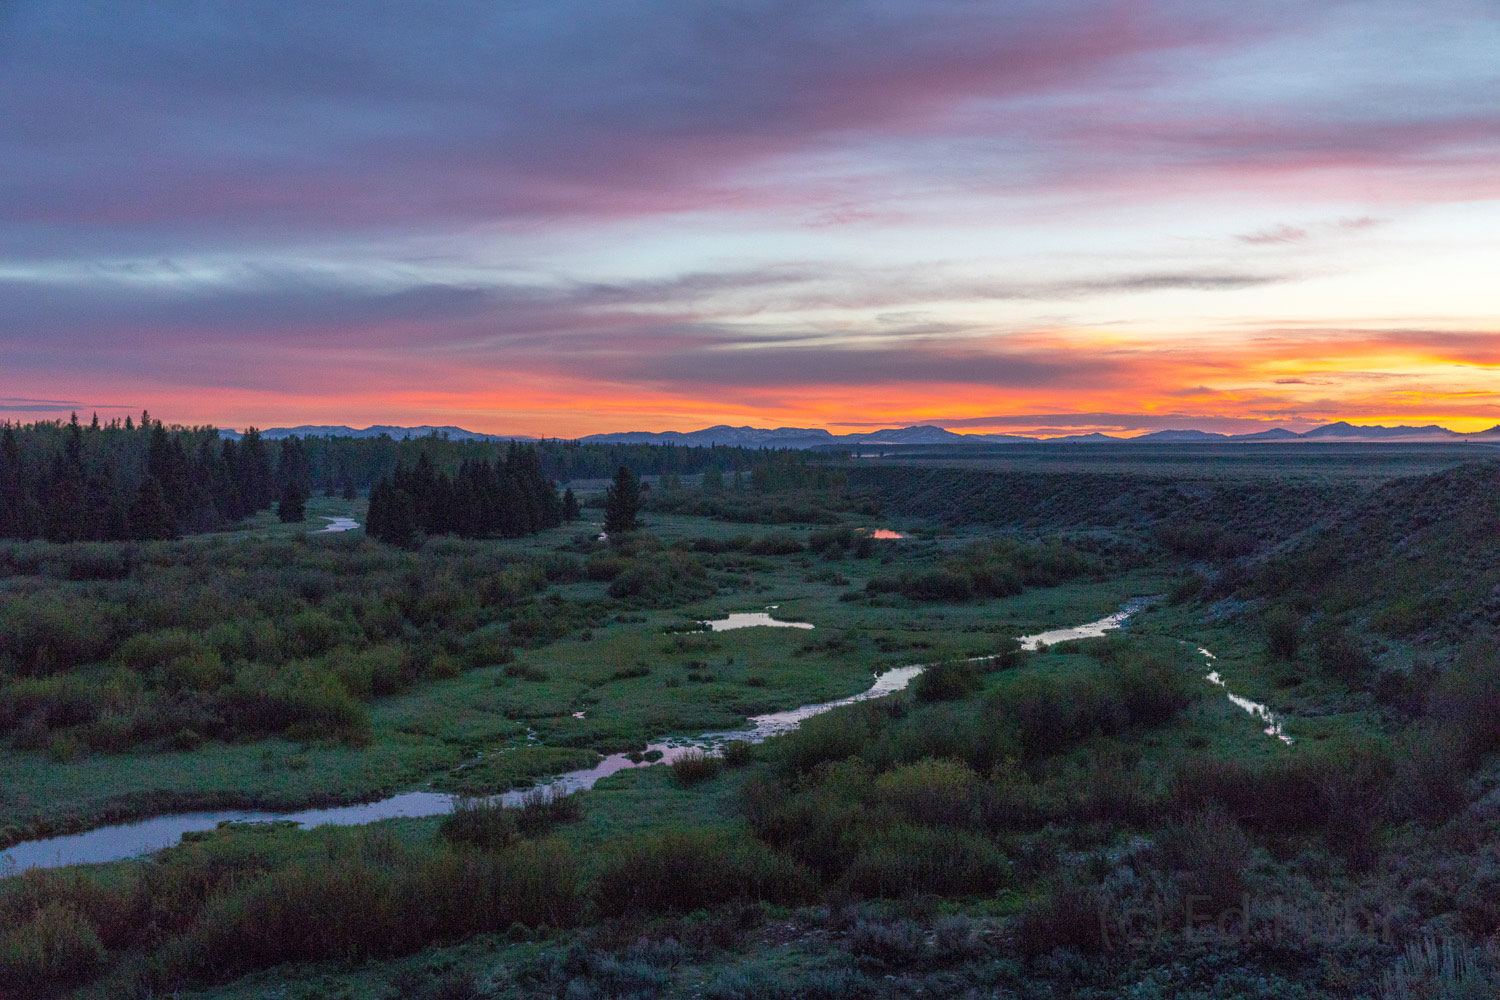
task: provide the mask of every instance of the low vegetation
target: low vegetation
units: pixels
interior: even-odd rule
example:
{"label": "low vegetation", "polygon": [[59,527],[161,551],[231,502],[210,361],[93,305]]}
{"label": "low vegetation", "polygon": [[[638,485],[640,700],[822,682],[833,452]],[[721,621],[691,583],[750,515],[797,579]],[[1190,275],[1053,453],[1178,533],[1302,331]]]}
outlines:
{"label": "low vegetation", "polygon": [[[289,774],[402,746],[443,746],[420,778],[461,795],[448,816],[354,829],[224,825],[149,860],[0,878],[0,993],[44,996],[286,995],[431,998],[778,997],[1175,996],[1201,998],[1486,996],[1494,993],[1500,881],[1500,656],[1490,624],[1497,537],[1493,462],[1368,488],[1334,477],[1253,484],[1097,474],[1075,479],[1076,497],[1046,475],[911,467],[844,472],[804,460],[717,466],[697,485],[664,475],[641,493],[643,528],[603,540],[564,528],[513,539],[428,538],[408,548],[300,535],[71,545],[28,542],[0,548],[1,753],[63,779],[89,766],[134,766],[152,756],[202,762],[255,742]],[[489,797],[628,749],[643,763],[645,739],[726,729],[747,716],[862,691],[872,670],[929,663],[907,691],[818,714],[786,736],[676,755],[670,766],[625,771],[580,794]],[[1169,594],[1117,634],[1022,653],[1013,635],[1093,619],[1145,593]],[[697,623],[753,608],[818,627],[713,633]],[[875,540],[858,509],[884,483],[907,539]],[[1293,742],[1275,740],[1226,690],[1274,708]],[[937,503],[941,482],[962,491]]]}

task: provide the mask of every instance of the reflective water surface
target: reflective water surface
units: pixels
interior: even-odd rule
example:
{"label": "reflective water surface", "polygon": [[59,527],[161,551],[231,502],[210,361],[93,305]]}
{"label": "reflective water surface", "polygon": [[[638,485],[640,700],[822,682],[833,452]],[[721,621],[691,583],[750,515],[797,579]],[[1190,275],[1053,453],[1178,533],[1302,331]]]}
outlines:
{"label": "reflective water surface", "polygon": [[814,629],[814,625],[809,623],[784,621],[775,619],[767,612],[746,612],[744,613],[731,613],[724,618],[705,622],[713,632],[726,631],[750,627],[759,626],[806,629]]}
{"label": "reflective water surface", "polygon": [[1096,621],[1073,627],[1018,637],[1022,650],[1033,650],[1069,641],[1101,637],[1107,632],[1118,628],[1130,617],[1152,602],[1154,597],[1143,597],[1130,600],[1117,612]]}
{"label": "reflective water surface", "polygon": [[351,518],[322,516],[322,519],[330,522],[326,527],[308,533],[316,534],[329,533],[338,533],[360,528],[360,523]]}

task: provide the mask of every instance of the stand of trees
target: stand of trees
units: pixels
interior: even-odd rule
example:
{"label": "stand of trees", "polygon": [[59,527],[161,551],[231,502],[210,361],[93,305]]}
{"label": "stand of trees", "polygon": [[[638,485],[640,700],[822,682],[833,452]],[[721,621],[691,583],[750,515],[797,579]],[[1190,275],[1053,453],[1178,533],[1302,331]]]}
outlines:
{"label": "stand of trees", "polygon": [[[721,489],[728,475],[764,491],[843,478],[804,452],[721,447],[596,444],[550,440],[531,443],[459,441],[437,436],[410,439],[337,437],[264,439],[254,430],[226,440],[215,427],[168,426],[144,413],[139,420],[81,423],[77,420],[0,425],[0,538],[45,539],[59,542],[173,538],[180,534],[220,529],[296,495],[305,500],[317,491],[350,499],[371,489],[373,535],[395,501],[395,514],[385,523],[395,539],[407,532],[514,536],[580,516],[576,505],[557,498],[551,481],[612,477],[624,466],[635,475],[660,475],[666,492],[677,493],[681,475],[704,474],[709,493]],[[405,481],[412,509],[390,493]],[[288,502],[285,513],[296,519],[298,505]],[[450,504],[443,489],[457,492]],[[377,504],[374,490],[386,484]]]}
{"label": "stand of trees", "polygon": [[182,533],[220,528],[271,506],[289,485],[307,495],[311,471],[306,450],[301,441],[265,442],[252,429],[238,441],[221,441],[215,428],[169,428],[143,412],[139,425],[129,418],[102,426],[96,417],[87,427],[77,420],[0,427],[0,537],[64,542],[172,538]]}
{"label": "stand of trees", "polygon": [[518,537],[563,524],[567,511],[554,482],[545,475],[535,447],[512,444],[504,457],[493,464],[484,459],[464,460],[453,477],[436,469],[426,452],[420,455],[413,466],[398,465],[390,479],[382,479],[372,488],[366,526],[367,536],[395,544],[410,544],[422,535],[455,534],[461,537]]}

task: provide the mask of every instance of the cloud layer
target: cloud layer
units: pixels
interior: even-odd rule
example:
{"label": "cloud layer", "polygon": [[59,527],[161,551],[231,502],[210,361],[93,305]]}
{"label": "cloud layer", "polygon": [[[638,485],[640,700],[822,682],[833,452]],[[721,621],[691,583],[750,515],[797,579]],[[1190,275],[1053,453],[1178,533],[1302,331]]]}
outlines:
{"label": "cloud layer", "polygon": [[0,418],[127,398],[183,420],[461,423],[478,429],[557,434],[715,422],[884,424],[937,419],[956,427],[1243,427],[1337,417],[1500,423],[1494,384],[1500,316],[1490,292],[1500,211],[1500,14],[1479,0],[1208,4],[1178,0],[934,0],[552,3],[151,5],[23,1],[0,10],[0,375]]}

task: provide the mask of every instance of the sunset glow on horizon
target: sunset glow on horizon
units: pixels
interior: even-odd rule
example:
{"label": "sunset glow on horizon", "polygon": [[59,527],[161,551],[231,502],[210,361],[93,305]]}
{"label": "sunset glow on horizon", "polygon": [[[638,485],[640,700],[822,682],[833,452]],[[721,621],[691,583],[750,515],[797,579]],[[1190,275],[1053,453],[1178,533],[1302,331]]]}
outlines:
{"label": "sunset glow on horizon", "polygon": [[920,424],[991,433],[1303,430],[1337,420],[1483,431],[1500,420],[1500,8],[1477,0],[1217,4],[1182,0],[680,4],[654,2],[392,5],[331,9],[268,2],[251,15],[212,5],[134,7],[25,0],[0,14],[0,421],[150,412],[171,422],[223,426],[430,424],[539,437],[732,425],[820,427],[838,433]]}

